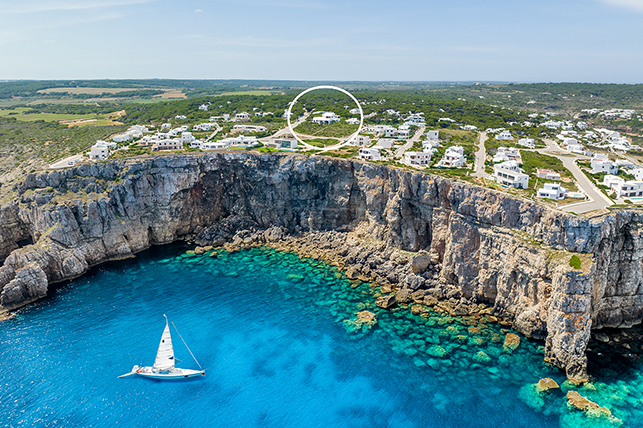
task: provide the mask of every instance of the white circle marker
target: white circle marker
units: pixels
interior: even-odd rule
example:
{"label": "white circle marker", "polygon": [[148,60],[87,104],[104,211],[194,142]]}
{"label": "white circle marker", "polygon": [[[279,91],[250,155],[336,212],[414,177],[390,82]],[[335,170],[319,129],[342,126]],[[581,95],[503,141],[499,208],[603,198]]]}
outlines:
{"label": "white circle marker", "polygon": [[290,118],[292,108],[300,97],[312,91],[320,89],[330,89],[339,91],[349,96],[356,104],[360,113],[360,123],[356,132],[350,135],[350,137],[344,142],[330,148],[323,148],[322,151],[325,151],[342,147],[352,142],[362,130],[364,118],[362,107],[356,98],[351,93],[344,89],[339,87],[327,85],[321,85],[306,89],[298,95],[295,98],[290,104],[286,113],[288,126],[289,130],[298,142],[308,149],[319,150],[320,148],[315,146],[309,145],[299,138],[293,129]]}

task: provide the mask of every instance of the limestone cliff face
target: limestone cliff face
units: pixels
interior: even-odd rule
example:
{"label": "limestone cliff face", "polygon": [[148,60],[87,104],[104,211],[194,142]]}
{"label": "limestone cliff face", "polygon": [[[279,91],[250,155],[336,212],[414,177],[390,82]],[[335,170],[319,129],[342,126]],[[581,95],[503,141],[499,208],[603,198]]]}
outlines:
{"label": "limestone cliff face", "polygon": [[[457,181],[370,164],[324,158],[238,153],[192,156],[172,156],[84,165],[63,171],[31,175],[21,184],[19,199],[0,209],[0,254],[7,256],[0,270],[0,308],[13,309],[46,295],[48,284],[82,275],[89,267],[109,259],[125,258],[152,245],[187,238],[224,242],[212,230],[247,224],[262,230],[279,225],[294,234],[319,230],[353,231],[358,227],[389,247],[413,252],[426,251],[435,262],[434,272],[410,271],[403,281],[396,277],[386,279],[414,289],[430,289],[439,281],[456,286],[464,300],[490,305],[497,314],[512,320],[518,329],[531,337],[546,339],[546,359],[566,369],[570,378],[583,378],[585,365],[584,352],[592,328],[630,326],[643,320],[641,216],[632,212],[620,213],[592,220],[556,212],[538,204]],[[582,272],[568,266],[571,253],[579,253],[583,261]],[[371,267],[386,278],[383,265]]]}

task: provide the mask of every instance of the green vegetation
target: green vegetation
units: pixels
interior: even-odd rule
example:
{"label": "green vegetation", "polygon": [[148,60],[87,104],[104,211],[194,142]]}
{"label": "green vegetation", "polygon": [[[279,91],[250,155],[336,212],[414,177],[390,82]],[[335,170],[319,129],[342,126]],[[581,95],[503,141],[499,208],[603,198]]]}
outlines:
{"label": "green vegetation", "polygon": [[357,131],[359,125],[353,125],[343,122],[338,122],[327,125],[323,125],[312,123],[307,121],[297,126],[294,131],[300,134],[328,137],[347,137]]}
{"label": "green vegetation", "polygon": [[105,138],[109,135],[125,130],[125,126],[70,127],[54,122],[47,122],[40,120],[28,122],[19,121],[14,117],[0,117],[0,177],[16,170],[26,173],[39,169],[55,160],[78,153],[89,148],[96,140]]}
{"label": "green vegetation", "polygon": [[561,184],[569,190],[574,191],[578,190],[575,184],[573,174],[566,168],[564,166],[561,160],[555,157],[531,151],[521,150],[522,166],[526,174],[531,175],[529,189],[535,189],[544,183],[554,182],[554,181],[533,177],[537,169],[548,169],[559,173],[563,182]]}
{"label": "green vegetation", "polygon": [[304,143],[305,142],[313,146],[323,148],[325,147],[334,145],[339,143],[339,140],[334,139],[330,138],[316,138],[312,139],[304,139]]}
{"label": "green vegetation", "polygon": [[573,255],[570,260],[569,263],[569,265],[575,269],[580,269],[581,267],[581,262],[580,258],[576,255]]}

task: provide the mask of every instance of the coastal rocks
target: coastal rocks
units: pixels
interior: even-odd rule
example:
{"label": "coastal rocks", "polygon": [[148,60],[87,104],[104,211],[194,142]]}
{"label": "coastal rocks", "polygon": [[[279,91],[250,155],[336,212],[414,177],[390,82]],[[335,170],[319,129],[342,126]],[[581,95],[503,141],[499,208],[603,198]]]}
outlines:
{"label": "coastal rocks", "polygon": [[505,337],[503,348],[506,351],[510,353],[517,349],[520,344],[520,337],[517,335],[513,333],[508,333]]}
{"label": "coastal rocks", "polygon": [[549,378],[542,378],[544,379],[540,379],[536,386],[538,392],[544,392],[553,389],[557,389],[560,387],[559,386],[553,379]]}
{"label": "coastal rocks", "polygon": [[392,307],[396,304],[396,296],[394,295],[386,295],[381,297],[376,300],[376,305],[384,309],[388,309]]}
{"label": "coastal rocks", "polygon": [[620,423],[621,421],[613,417],[612,412],[607,408],[599,406],[597,403],[593,402],[582,396],[577,391],[569,390],[566,395],[569,407],[584,411],[589,417],[596,418],[606,418],[611,422]]}
{"label": "coastal rocks", "polygon": [[431,261],[431,258],[429,254],[419,254],[413,258],[411,262],[411,271],[414,273],[422,273],[426,271]]}
{"label": "coastal rocks", "polygon": [[[4,286],[0,295],[0,302],[3,308],[10,310],[18,307],[24,305],[24,302],[32,302],[47,295],[47,278],[45,273],[34,263],[33,263],[17,270],[13,279]],[[0,276],[4,273],[0,269]]]}
{"label": "coastal rocks", "polygon": [[[262,245],[321,260],[348,270],[351,278],[381,286],[390,306],[392,291],[400,304],[421,303],[453,316],[479,313],[482,305],[507,326],[531,337],[546,339],[545,358],[579,382],[586,378],[584,353],[592,328],[627,327],[643,320],[643,294],[640,261],[643,257],[643,215],[629,211],[591,220],[558,212],[524,199],[458,181],[378,165],[327,158],[239,152],[188,156],[171,155],[79,166],[63,171],[31,174],[16,188],[14,201],[0,208],[0,255],[7,257],[0,271],[1,308],[15,308],[45,295],[49,284],[69,279],[104,261],[128,257],[150,246],[184,239],[197,244],[199,253],[210,245],[230,252]],[[568,263],[572,253],[582,260],[582,269],[571,273]],[[29,267],[31,275],[18,274]]]}

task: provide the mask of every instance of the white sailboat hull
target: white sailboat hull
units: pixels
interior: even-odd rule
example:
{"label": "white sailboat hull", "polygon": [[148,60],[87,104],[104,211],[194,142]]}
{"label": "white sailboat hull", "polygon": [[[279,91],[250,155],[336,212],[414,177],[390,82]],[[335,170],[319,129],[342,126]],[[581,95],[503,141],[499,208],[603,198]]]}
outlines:
{"label": "white sailboat hull", "polygon": [[154,379],[165,380],[177,380],[191,378],[199,376],[205,376],[205,370],[195,370],[189,369],[173,368],[167,371],[161,371],[157,370],[152,367],[143,367],[137,368],[135,367],[132,371],[141,376]]}

